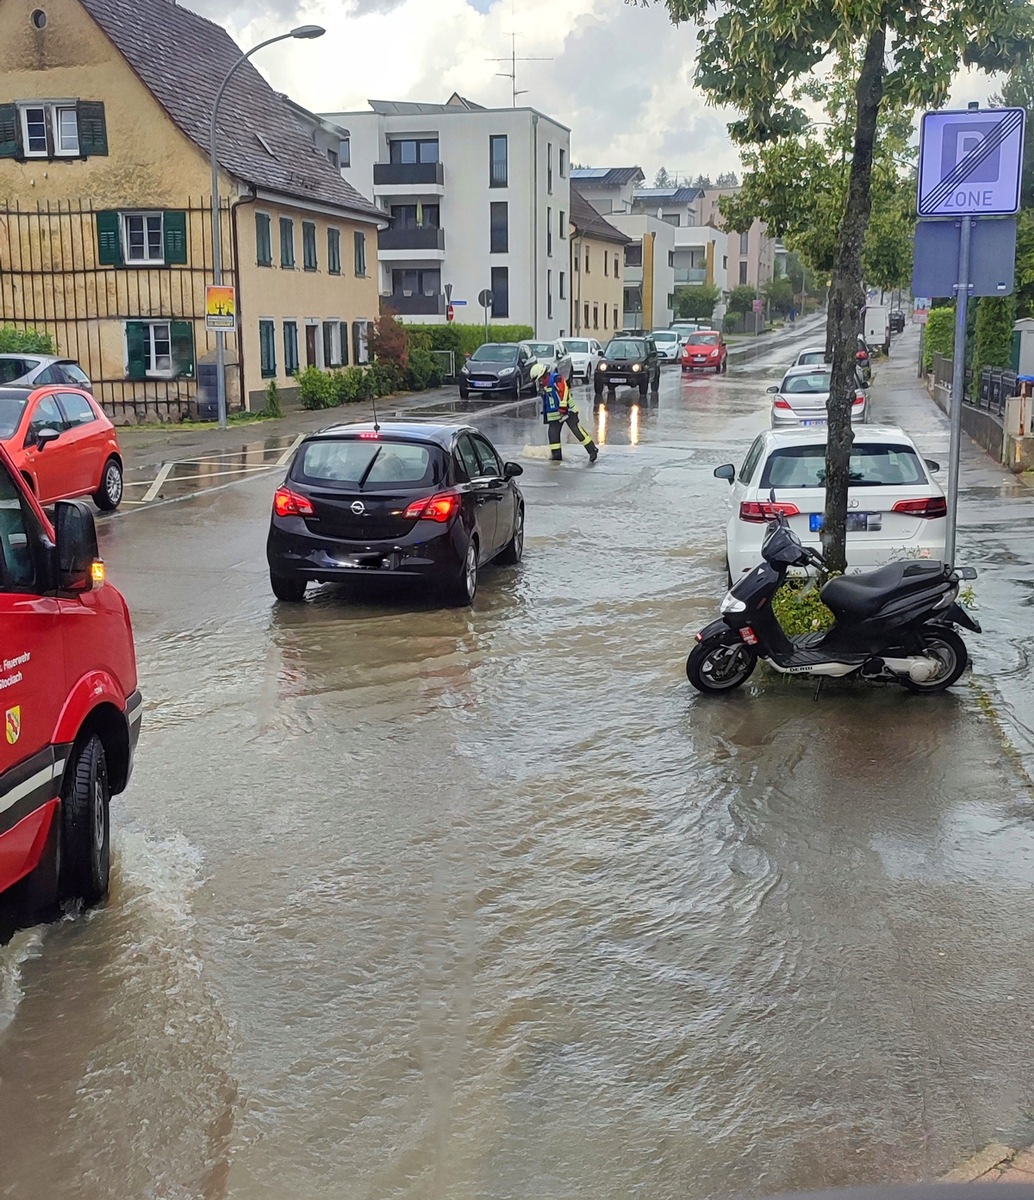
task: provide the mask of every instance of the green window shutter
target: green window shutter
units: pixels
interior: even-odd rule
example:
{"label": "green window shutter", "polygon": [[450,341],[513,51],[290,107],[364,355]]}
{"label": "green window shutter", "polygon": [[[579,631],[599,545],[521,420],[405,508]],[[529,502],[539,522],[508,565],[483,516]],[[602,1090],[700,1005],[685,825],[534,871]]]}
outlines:
{"label": "green window shutter", "polygon": [[276,362],[275,339],[275,324],[271,321],[260,321],[260,340],[261,372],[262,378],[273,378],[277,375]]}
{"label": "green window shutter", "polygon": [[289,269],[295,267],[294,232],[294,224],[292,219],[280,217],[281,267]]}
{"label": "green window shutter", "polygon": [[128,321],[125,326],[126,334],[127,358],[127,375],[129,379],[140,380],[147,378],[147,370],[149,350],[149,332],[147,322]]}
{"label": "green window shutter", "polygon": [[120,223],[119,213],[115,211],[100,211],[96,213],[97,235],[97,260],[100,265],[120,265],[122,261],[122,253]]}
{"label": "green window shutter", "polygon": [[194,378],[195,374],[194,332],[193,323],[189,321],[174,321],[170,322],[171,350],[175,377]]}
{"label": "green window shutter", "polygon": [[341,262],[340,231],[332,228],[328,230],[328,271],[332,274],[341,274]]}
{"label": "green window shutter", "polygon": [[80,151],[83,156],[108,156],[108,146],[104,103],[95,101],[79,101],[76,106],[78,123]]}
{"label": "green window shutter", "polygon": [[316,227],[314,223],[308,222],[303,222],[303,249],[304,269],[309,270],[316,270],[318,265],[317,259],[316,236]]}
{"label": "green window shutter", "polygon": [[187,247],[187,215],[185,211],[168,211],[163,214],[164,248],[164,256],[166,265],[184,265],[188,262]]}
{"label": "green window shutter", "polygon": [[21,153],[20,136],[20,119],[16,104],[0,104],[0,157],[16,157]]}
{"label": "green window shutter", "polygon": [[341,366],[348,366],[350,357],[349,352],[349,328],[347,319],[342,319],[340,323],[340,344]]}
{"label": "green window shutter", "polygon": [[266,213],[256,213],[256,256],[258,265],[267,266],[272,265],[271,219]]}

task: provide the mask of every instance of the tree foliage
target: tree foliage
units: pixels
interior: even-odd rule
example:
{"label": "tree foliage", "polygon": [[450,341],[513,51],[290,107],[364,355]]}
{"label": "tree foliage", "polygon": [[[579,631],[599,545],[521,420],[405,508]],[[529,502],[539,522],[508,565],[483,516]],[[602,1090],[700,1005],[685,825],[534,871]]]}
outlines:
{"label": "tree foliage", "polygon": [[669,188],[675,186],[672,177],[668,172],[666,168],[662,166],[657,172],[654,181],[654,187],[659,188]]}
{"label": "tree foliage", "polygon": [[712,285],[685,285],[676,289],[675,298],[675,305],[677,316],[684,319],[709,319],[712,315],[720,295],[719,289]]}
{"label": "tree foliage", "polygon": [[728,303],[729,312],[744,314],[751,311],[753,303],[757,298],[756,289],[750,285],[739,285],[731,291]]}
{"label": "tree foliage", "polygon": [[977,303],[974,366],[976,374],[985,367],[1008,368],[1011,361],[1013,328],[1015,317],[1015,299],[1011,296],[989,296],[980,298]]}
{"label": "tree foliage", "polygon": [[791,280],[784,275],[775,277],[767,282],[764,289],[765,298],[775,312],[785,316],[796,306],[796,292]]}
{"label": "tree foliage", "polygon": [[953,305],[930,308],[928,315],[924,341],[925,371],[932,371],[934,355],[940,355],[949,359],[953,353],[955,329],[955,310]]}
{"label": "tree foliage", "polygon": [[53,341],[50,335],[34,329],[20,329],[13,326],[2,326],[0,330],[0,353],[55,353]]}

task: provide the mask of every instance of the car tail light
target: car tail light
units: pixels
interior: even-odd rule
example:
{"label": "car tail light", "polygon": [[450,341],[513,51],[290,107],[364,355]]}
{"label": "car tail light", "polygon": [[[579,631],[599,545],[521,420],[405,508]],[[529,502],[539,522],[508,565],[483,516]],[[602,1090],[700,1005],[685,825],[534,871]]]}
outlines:
{"label": "car tail light", "polygon": [[740,503],[739,519],[749,523],[767,523],[780,514],[789,517],[799,515],[800,511],[794,503],[780,502],[773,503],[767,502],[745,502]]}
{"label": "car tail light", "polygon": [[865,350],[859,350],[856,355],[856,359],[859,361],[867,361],[869,356]]}
{"label": "car tail light", "polygon": [[894,504],[893,511],[926,519],[932,519],[946,517],[947,511],[946,497],[940,496],[924,498],[903,500]]}
{"label": "car tail light", "polygon": [[276,515],[281,517],[292,516],[315,516],[315,511],[313,506],[307,498],[296,493],[285,487],[277,488],[274,496],[273,505]]}
{"label": "car tail light", "polygon": [[359,438],[363,440],[376,440],[380,437],[377,431],[364,431],[359,433]]}
{"label": "car tail light", "polygon": [[441,523],[447,523],[458,511],[461,504],[461,497],[455,493],[439,493],[429,497],[423,498],[412,503],[407,507],[404,513],[404,518],[408,520],[431,520]]}
{"label": "car tail light", "polygon": [[864,404],[865,400],[865,394],[859,391],[860,392],[856,392],[856,397],[853,403],[856,406]]}
{"label": "car tail light", "polygon": [[773,404],[773,408],[792,411],[792,407],[790,403],[781,397],[775,400]]}

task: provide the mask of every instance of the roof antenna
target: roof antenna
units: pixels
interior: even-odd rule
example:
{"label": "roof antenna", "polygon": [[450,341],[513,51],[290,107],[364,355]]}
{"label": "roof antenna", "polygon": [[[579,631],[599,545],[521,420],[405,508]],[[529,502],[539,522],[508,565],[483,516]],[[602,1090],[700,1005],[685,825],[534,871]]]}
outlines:
{"label": "roof antenna", "polygon": [[375,433],[379,433],[381,428],[378,421],[376,405],[376,397],[372,397],[373,417],[373,428]]}

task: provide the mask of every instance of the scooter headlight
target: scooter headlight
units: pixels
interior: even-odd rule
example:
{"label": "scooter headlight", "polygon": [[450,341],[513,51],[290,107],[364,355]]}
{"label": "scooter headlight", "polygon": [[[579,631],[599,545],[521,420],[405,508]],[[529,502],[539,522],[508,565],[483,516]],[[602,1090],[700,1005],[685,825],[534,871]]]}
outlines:
{"label": "scooter headlight", "polygon": [[720,604],[720,614],[733,613],[740,613],[746,611],[746,604],[742,601],[736,598],[730,590]]}

